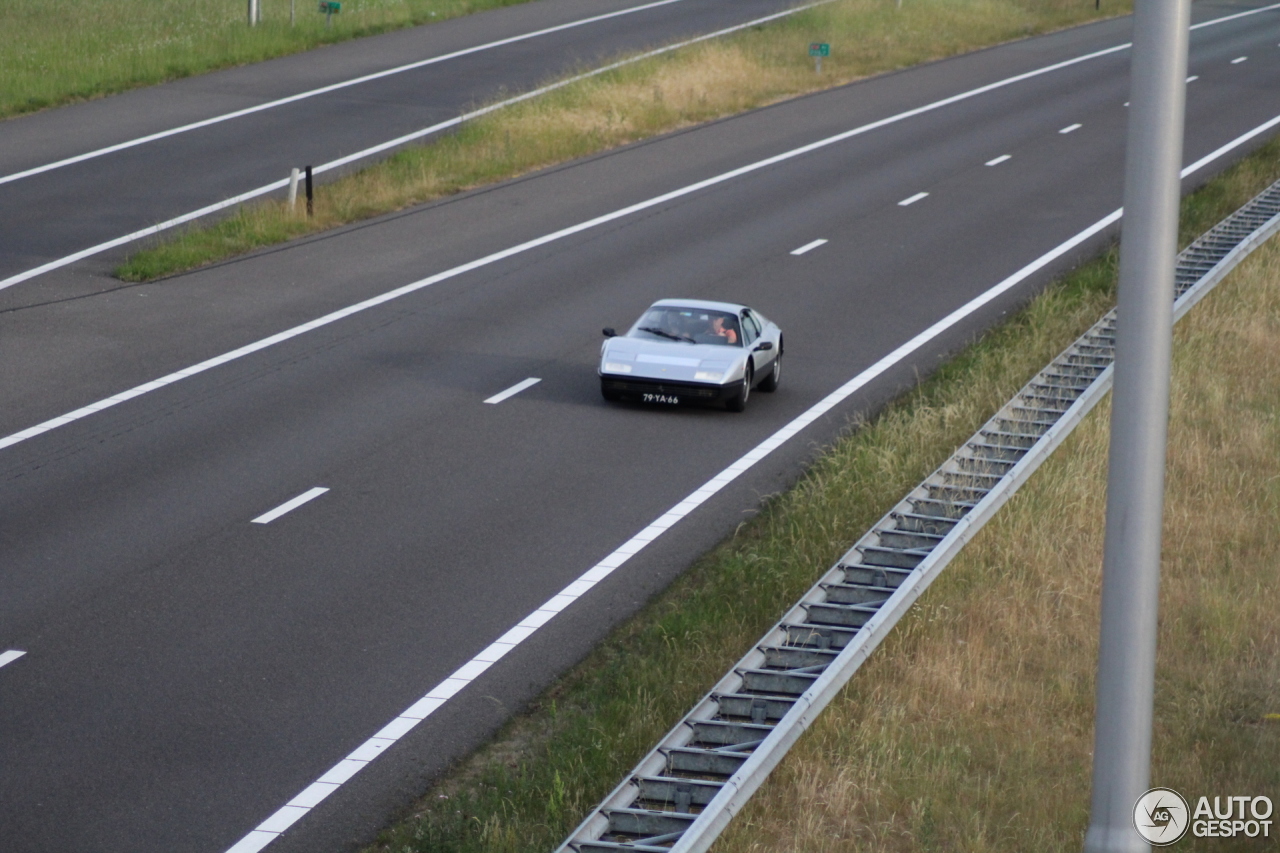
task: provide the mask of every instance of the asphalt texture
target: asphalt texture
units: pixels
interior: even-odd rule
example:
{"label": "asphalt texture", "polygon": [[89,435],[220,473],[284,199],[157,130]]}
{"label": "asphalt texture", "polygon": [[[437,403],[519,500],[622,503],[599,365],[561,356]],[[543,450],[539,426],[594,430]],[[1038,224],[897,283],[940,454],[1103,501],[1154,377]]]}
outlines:
{"label": "asphalt texture", "polygon": [[[12,851],[224,851],[432,687],[592,565],[801,412],[921,330],[1120,206],[1128,53],[1084,62],[905,120],[454,277],[0,451],[0,648],[28,652],[0,670],[0,840]],[[72,267],[44,284],[57,298],[0,312],[0,436],[13,432],[353,303],[550,232],[894,113],[1129,39],[1129,21],[1120,19],[958,57],[776,105],[164,281],[74,298],[94,272]],[[1114,236],[1108,232],[1064,256],[864,388],[711,499],[480,677],[273,843],[268,851],[352,850],[641,605],[798,473],[816,450]],[[780,324],[786,337],[785,376],[777,393],[753,395],[746,413],[605,404],[594,373],[602,326],[625,326],[653,300],[674,295],[746,302]],[[1269,12],[1193,33],[1185,161],[1189,163],[1280,113],[1280,12]],[[317,485],[330,491],[267,525],[251,520]],[[1262,4],[1197,3],[1199,21]],[[494,406],[481,401],[530,376],[542,382]],[[789,252],[820,237],[830,242],[797,258]],[[1247,147],[1186,182],[1203,181]]]}
{"label": "asphalt texture", "polygon": [[[532,89],[563,75],[632,52],[652,48],[761,17],[793,5],[790,0],[681,0],[673,3],[485,50],[247,115],[0,185],[0,280],[289,176],[290,169],[329,162],[449,119],[500,97]],[[236,68],[68,107],[0,122],[0,177],[365,75],[575,21],[646,4],[632,0],[542,0],[340,44],[259,64]],[[343,172],[326,173],[326,181]]]}

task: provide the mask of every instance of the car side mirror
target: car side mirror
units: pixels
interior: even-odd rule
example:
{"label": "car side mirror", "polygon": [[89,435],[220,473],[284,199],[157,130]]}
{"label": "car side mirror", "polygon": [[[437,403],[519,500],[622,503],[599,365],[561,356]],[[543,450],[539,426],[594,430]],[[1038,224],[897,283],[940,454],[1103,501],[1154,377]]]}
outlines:
{"label": "car side mirror", "polygon": [[768,351],[774,349],[774,344],[769,341],[764,341],[754,348],[757,351]]}
{"label": "car side mirror", "polygon": [[617,334],[613,327],[605,327],[603,330],[603,335],[607,338],[615,337]]}

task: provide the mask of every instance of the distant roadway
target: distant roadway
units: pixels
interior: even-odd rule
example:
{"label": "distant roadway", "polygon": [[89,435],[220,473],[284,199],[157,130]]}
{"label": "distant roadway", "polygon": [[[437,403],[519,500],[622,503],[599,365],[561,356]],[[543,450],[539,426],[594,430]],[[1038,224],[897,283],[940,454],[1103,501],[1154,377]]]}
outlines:
{"label": "distant roadway", "polygon": [[[1013,78],[1125,44],[1128,19],[1104,22],[886,75],[667,136],[152,284],[119,287],[85,264],[10,290],[0,313],[0,693],[0,846],[7,851],[228,851],[351,851],[506,719],[800,472],[815,451],[1118,233],[1104,223],[1121,202],[1129,54],[1123,48],[1017,80]],[[671,295],[744,301],[782,325],[787,343],[782,388],[752,397],[746,413],[605,404],[594,373],[602,326],[625,326],[652,300]],[[1193,32],[1185,162],[1190,164],[1280,118],[1280,10],[1249,2],[1197,2],[1197,22],[1263,10]],[[895,359],[779,441],[761,444],[897,349]],[[253,343],[415,283],[422,286],[255,349]],[[1187,177],[1192,187],[1273,134],[1266,128]],[[1006,280],[1015,283],[941,332],[929,327]],[[454,692],[413,728],[395,725],[431,691]],[[611,555],[647,527],[649,544],[625,562]],[[522,639],[490,667],[484,657],[501,637]],[[576,580],[612,559],[619,567],[593,585]]]}
{"label": "distant roadway", "polygon": [[[0,122],[0,287],[16,274],[287,177],[292,168],[325,163],[436,124],[500,96],[530,90],[568,72],[595,66],[620,54],[658,46],[743,23],[795,5],[792,0],[538,0],[434,24],[346,42],[266,62],[231,69]],[[51,168],[66,161],[114,148],[106,153]],[[177,129],[213,120],[204,126],[176,133]],[[158,137],[137,146],[128,143],[154,136]],[[123,248],[105,260],[119,259]]]}

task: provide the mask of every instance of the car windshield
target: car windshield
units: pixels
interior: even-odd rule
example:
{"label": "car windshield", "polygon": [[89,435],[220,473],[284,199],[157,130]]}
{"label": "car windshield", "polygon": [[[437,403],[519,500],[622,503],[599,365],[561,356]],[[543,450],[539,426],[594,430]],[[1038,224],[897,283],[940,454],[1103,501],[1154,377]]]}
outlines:
{"label": "car windshield", "polygon": [[647,311],[628,333],[628,337],[674,341],[688,343],[722,345],[741,345],[741,332],[737,317],[732,313],[712,310],[674,306],[654,306]]}

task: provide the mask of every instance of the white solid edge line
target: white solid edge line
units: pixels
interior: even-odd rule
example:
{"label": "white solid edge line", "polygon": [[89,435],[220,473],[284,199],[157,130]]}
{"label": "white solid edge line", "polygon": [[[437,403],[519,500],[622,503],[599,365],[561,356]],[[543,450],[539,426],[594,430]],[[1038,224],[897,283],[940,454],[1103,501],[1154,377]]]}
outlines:
{"label": "white solid edge line", "polygon": [[[1117,209],[1030,263],[979,296],[939,320],[849,380],[699,487],[582,575],[424,695],[375,735],[378,740],[391,742],[379,745],[376,754],[382,753],[491,666],[640,551],[730,483],[862,387],[930,341],[1039,270],[1121,219],[1123,209]],[[373,759],[364,757],[367,747],[364,743],[317,780],[337,787],[349,780]],[[226,853],[255,853],[280,834],[263,828],[279,820],[280,809],[231,848]],[[1181,170],[1183,178],[1280,122],[1279,115]],[[304,809],[302,793],[286,804],[294,821],[292,809]]]}
{"label": "white solid edge line", "polygon": [[26,654],[26,651],[14,650],[8,650],[0,654],[0,668],[18,659]]}
{"label": "white solid edge line", "polygon": [[266,524],[278,518],[329,491],[327,487],[315,487],[300,495],[253,519],[251,523]]}
{"label": "white solid edge line", "polygon": [[[831,0],[818,0],[810,3],[621,60],[458,116],[314,167],[313,174],[320,174],[406,144],[487,114],[539,96],[594,76],[694,44],[765,23],[835,1]],[[96,245],[4,279],[0,281],[1,290],[86,258],[155,234],[283,188],[289,184],[289,179],[285,178],[126,235]]]}
{"label": "white solid edge line", "polygon": [[1006,154],[995,158],[985,163],[986,166],[993,166],[998,165],[1011,159],[1011,155]]}
{"label": "white solid edge line", "polygon": [[829,240],[820,238],[791,251],[790,254],[796,256],[802,255],[810,251],[827,243]]}
{"label": "white solid edge line", "polygon": [[487,404],[497,404],[540,382],[540,378],[530,377],[503,391],[482,401]]}
{"label": "white solid edge line", "polygon": [[140,145],[335,91],[461,57],[601,21],[679,2],[684,0],[658,0],[639,6],[594,16],[425,59],[318,88],[154,133],[23,171],[0,177],[0,185]]}
{"label": "white solid edge line", "polygon": [[1079,129],[1083,126],[1079,123],[1076,123],[1065,127],[1058,131],[1059,134],[1067,134]]}
{"label": "white solid edge line", "polygon": [[929,193],[927,192],[918,192],[918,193],[898,202],[898,206],[908,206],[928,197]]}

